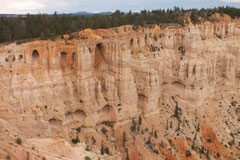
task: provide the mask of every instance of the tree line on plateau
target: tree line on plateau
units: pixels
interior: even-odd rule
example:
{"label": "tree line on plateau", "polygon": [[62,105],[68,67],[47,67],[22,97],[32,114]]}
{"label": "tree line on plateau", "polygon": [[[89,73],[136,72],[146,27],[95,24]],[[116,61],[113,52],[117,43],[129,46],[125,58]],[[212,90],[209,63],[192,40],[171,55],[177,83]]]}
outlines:
{"label": "tree line on plateau", "polygon": [[[130,11],[127,13],[122,12],[118,10],[111,14],[107,15],[100,14],[88,15],[57,14],[56,12],[52,15],[43,14],[33,15],[28,14],[26,15],[18,15],[18,17],[2,17],[0,20],[0,43],[22,40],[40,39],[44,40],[49,39],[55,39],[60,36],[64,34],[70,33],[88,28],[95,29],[116,27],[124,25],[132,25],[136,26],[140,25],[143,26],[147,24],[174,23],[176,23],[184,26],[186,16],[190,16],[191,21],[194,23],[200,23],[204,20],[213,21],[215,20],[210,17],[215,13],[226,14],[234,18],[240,18],[240,9],[233,7],[221,7],[209,9],[190,9],[186,10],[178,7],[174,7],[173,9],[169,9],[165,10],[164,9],[154,10],[150,11],[144,10],[138,13],[134,13]],[[200,22],[199,17],[202,17]]]}

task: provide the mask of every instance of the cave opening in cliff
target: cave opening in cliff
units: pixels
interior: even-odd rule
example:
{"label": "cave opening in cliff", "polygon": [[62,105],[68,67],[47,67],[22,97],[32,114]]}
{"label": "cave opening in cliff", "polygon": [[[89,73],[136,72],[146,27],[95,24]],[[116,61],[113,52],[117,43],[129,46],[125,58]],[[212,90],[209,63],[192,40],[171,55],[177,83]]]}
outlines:
{"label": "cave opening in cliff", "polygon": [[32,55],[33,64],[37,63],[39,56],[39,52],[37,50],[33,50]]}
{"label": "cave opening in cliff", "polygon": [[73,52],[72,57],[72,61],[73,67],[76,63],[76,54],[77,53]]}
{"label": "cave opening in cliff", "polygon": [[193,75],[197,74],[196,73],[196,65],[194,65],[193,70]]}
{"label": "cave opening in cliff", "polygon": [[67,59],[67,53],[65,52],[61,52],[61,59],[64,61],[68,60]]}
{"label": "cave opening in cliff", "polygon": [[75,119],[79,121],[84,121],[84,120],[87,116],[85,112],[82,110],[78,110],[74,112],[73,115],[74,119]]}
{"label": "cave opening in cliff", "polygon": [[133,39],[131,39],[130,42],[130,47],[134,46],[133,45]]}
{"label": "cave opening in cliff", "polygon": [[50,126],[53,127],[60,127],[62,123],[63,122],[59,120],[54,118],[50,118],[52,119],[48,119],[50,120],[48,121]]}
{"label": "cave opening in cliff", "polygon": [[102,54],[102,50],[103,48],[101,43],[97,44],[96,48],[96,52],[100,53],[101,54]]}
{"label": "cave opening in cliff", "polygon": [[137,44],[140,45],[140,41],[141,40],[137,39]]}
{"label": "cave opening in cliff", "polygon": [[187,66],[186,71],[186,75],[187,79],[189,75],[189,68],[188,67],[190,66]]}
{"label": "cave opening in cliff", "polygon": [[108,105],[105,105],[103,109],[101,110],[99,114],[100,114],[101,120],[102,123],[111,122],[115,122],[116,120],[116,115],[112,106]]}
{"label": "cave opening in cliff", "polygon": [[73,121],[73,114],[71,112],[67,112],[69,113],[65,114],[65,119],[68,123],[69,122]]}
{"label": "cave opening in cliff", "polygon": [[171,83],[174,88],[180,89],[184,89],[185,87],[185,85],[180,82],[176,81]]}
{"label": "cave opening in cliff", "polygon": [[94,63],[95,77],[96,75],[99,79],[99,75],[100,77],[104,71],[108,70],[108,65],[105,59],[106,52],[106,48],[105,47],[102,43],[98,43],[95,48],[95,56]]}

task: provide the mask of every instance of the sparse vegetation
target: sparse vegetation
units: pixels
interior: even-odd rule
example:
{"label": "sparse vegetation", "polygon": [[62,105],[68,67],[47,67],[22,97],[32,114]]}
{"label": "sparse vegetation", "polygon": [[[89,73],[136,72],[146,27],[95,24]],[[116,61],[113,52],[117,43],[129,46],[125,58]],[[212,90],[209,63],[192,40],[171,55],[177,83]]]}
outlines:
{"label": "sparse vegetation", "polygon": [[173,124],[171,120],[170,122],[170,128],[172,129],[173,128]]}
{"label": "sparse vegetation", "polygon": [[102,140],[101,149],[101,155],[104,155],[104,149],[103,142]]}
{"label": "sparse vegetation", "polygon": [[199,153],[202,154],[204,154],[205,150],[204,146],[200,146],[202,147],[199,149]]}
{"label": "sparse vegetation", "polygon": [[89,145],[87,145],[85,149],[85,150],[89,152],[90,150],[91,152],[91,149]]}
{"label": "sparse vegetation", "polygon": [[123,132],[123,146],[124,148],[127,140],[126,134],[127,133]]}
{"label": "sparse vegetation", "polygon": [[141,126],[142,122],[142,118],[140,114],[138,121],[139,126]]}
{"label": "sparse vegetation", "polygon": [[22,142],[21,138],[17,138],[16,140],[17,144],[21,145],[22,143]]}
{"label": "sparse vegetation", "polygon": [[102,132],[102,133],[106,135],[107,131],[108,130],[104,127],[103,126],[101,130]]}
{"label": "sparse vegetation", "polygon": [[198,133],[200,130],[200,124],[198,123],[196,130]]}
{"label": "sparse vegetation", "polygon": [[193,143],[191,147],[192,150],[196,150],[195,143]]}
{"label": "sparse vegetation", "polygon": [[29,152],[27,152],[27,160],[29,160]]}
{"label": "sparse vegetation", "polygon": [[113,128],[113,123],[111,122],[104,122],[105,125],[109,127]]}
{"label": "sparse vegetation", "polygon": [[179,119],[178,124],[177,131],[180,131],[180,123],[181,121]]}
{"label": "sparse vegetation", "polygon": [[132,126],[130,128],[132,132],[135,132],[136,130],[137,124],[134,118],[132,120]]}
{"label": "sparse vegetation", "polygon": [[157,132],[155,129],[154,136],[157,140],[158,137]]}
{"label": "sparse vegetation", "polygon": [[10,154],[9,153],[6,157],[7,160],[10,160],[11,158]]}
{"label": "sparse vegetation", "polygon": [[207,140],[208,143],[212,143],[212,139],[210,138],[208,139]]}
{"label": "sparse vegetation", "polygon": [[94,145],[96,142],[96,138],[95,140],[94,136],[92,136],[92,144]]}
{"label": "sparse vegetation", "polygon": [[141,114],[138,119],[138,128],[137,126],[138,133],[140,130],[140,128],[142,123],[142,119]]}
{"label": "sparse vegetation", "polygon": [[178,102],[176,102],[175,111],[173,116],[176,118],[177,118],[178,121],[180,121],[180,117],[182,113],[181,114],[182,111],[180,107],[178,106]]}
{"label": "sparse vegetation", "polygon": [[83,159],[88,160],[92,160],[89,156],[85,156],[85,158]]}
{"label": "sparse vegetation", "polygon": [[76,129],[77,133],[80,133],[81,132],[81,128],[79,127],[77,128]]}
{"label": "sparse vegetation", "polygon": [[187,150],[185,154],[187,158],[188,157],[191,157],[192,154],[191,154],[190,150]]}
{"label": "sparse vegetation", "polygon": [[133,25],[132,29],[137,32],[138,32],[139,26],[137,25]]}
{"label": "sparse vegetation", "polygon": [[154,35],[153,38],[156,42],[157,41],[157,37],[155,33]]}
{"label": "sparse vegetation", "polygon": [[149,136],[147,141],[145,143],[148,147],[150,149],[156,154],[159,154],[159,152],[155,145],[155,143],[153,143],[150,136]]}
{"label": "sparse vegetation", "polygon": [[104,155],[105,153],[109,155],[110,153],[109,147],[104,147],[103,141],[102,140],[101,149],[101,155]]}
{"label": "sparse vegetation", "polygon": [[232,101],[231,104],[232,106],[237,107],[235,106],[239,103],[236,101]]}
{"label": "sparse vegetation", "polygon": [[105,153],[109,155],[110,154],[109,147],[105,147],[107,148],[104,148],[104,153]]}
{"label": "sparse vegetation", "polygon": [[166,130],[168,130],[168,121],[167,119]]}
{"label": "sparse vegetation", "polygon": [[183,57],[185,54],[185,48],[182,44],[181,47],[180,45],[178,49],[181,53]]}
{"label": "sparse vegetation", "polygon": [[80,142],[78,135],[77,135],[75,139],[73,137],[72,142],[74,144],[76,144]]}
{"label": "sparse vegetation", "polygon": [[126,154],[126,160],[130,160],[129,153],[128,154],[128,149],[125,150]]}
{"label": "sparse vegetation", "polygon": [[216,33],[215,32],[216,37],[220,39],[222,39],[222,36]]}

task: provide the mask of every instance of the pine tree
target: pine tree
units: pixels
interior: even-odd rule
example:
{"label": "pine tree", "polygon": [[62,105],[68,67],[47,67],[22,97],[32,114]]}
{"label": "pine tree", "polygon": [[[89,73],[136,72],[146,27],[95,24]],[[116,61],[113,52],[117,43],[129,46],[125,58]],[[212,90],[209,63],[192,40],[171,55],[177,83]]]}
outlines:
{"label": "pine tree", "polygon": [[126,160],[130,160],[129,153],[128,154],[128,149],[126,149]]}
{"label": "pine tree", "polygon": [[125,147],[125,142],[126,144],[127,139],[125,131],[123,133],[123,147]]}
{"label": "pine tree", "polygon": [[166,130],[168,130],[168,121],[167,119]]}
{"label": "pine tree", "polygon": [[104,155],[104,149],[103,142],[102,140],[101,149],[101,155]]}

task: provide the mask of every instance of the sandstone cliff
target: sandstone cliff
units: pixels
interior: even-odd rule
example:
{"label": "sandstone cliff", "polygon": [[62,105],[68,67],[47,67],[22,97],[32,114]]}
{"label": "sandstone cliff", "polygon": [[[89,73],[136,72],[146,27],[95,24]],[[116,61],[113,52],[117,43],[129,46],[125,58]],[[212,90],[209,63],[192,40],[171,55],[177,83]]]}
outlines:
{"label": "sandstone cliff", "polygon": [[[89,29],[76,33],[80,39],[59,39],[55,41],[37,41],[20,45],[12,44],[0,46],[0,91],[0,134],[0,158],[5,159],[9,154],[14,159],[62,159],[84,159],[83,155],[87,155],[94,159],[126,159],[127,154],[132,159],[146,160],[163,159],[222,159],[239,159],[240,132],[239,128],[240,112],[239,80],[240,74],[240,20],[226,20],[213,23],[207,22],[198,25],[188,24],[184,27],[173,24],[165,25],[154,25],[146,27],[133,28],[133,26],[125,26],[103,30],[93,30]],[[109,147],[110,155],[100,155],[100,146]],[[78,136],[81,144],[76,145],[70,142]],[[20,145],[14,141],[19,136],[24,142]],[[123,141],[125,133],[127,141]],[[91,151],[85,151],[86,146]]]}

